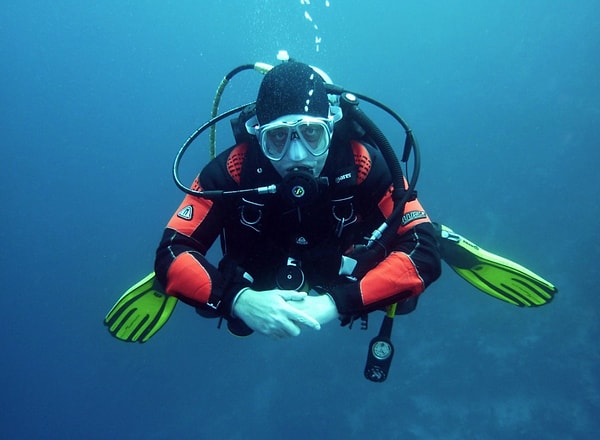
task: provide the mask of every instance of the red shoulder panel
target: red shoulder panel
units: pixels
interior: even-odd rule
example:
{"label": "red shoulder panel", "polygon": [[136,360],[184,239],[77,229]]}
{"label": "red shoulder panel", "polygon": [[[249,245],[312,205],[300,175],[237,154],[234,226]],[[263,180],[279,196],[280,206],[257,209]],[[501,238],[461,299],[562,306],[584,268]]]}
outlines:
{"label": "red shoulder panel", "polygon": [[227,160],[227,164],[226,164],[229,175],[233,178],[236,183],[239,184],[241,177],[242,165],[246,155],[247,149],[247,143],[243,143],[235,147],[232,151]]}
{"label": "red shoulder panel", "polygon": [[372,162],[369,152],[363,144],[357,141],[351,141],[351,145],[353,152],[356,168],[357,166],[357,184],[361,184],[366,178],[371,170]]}

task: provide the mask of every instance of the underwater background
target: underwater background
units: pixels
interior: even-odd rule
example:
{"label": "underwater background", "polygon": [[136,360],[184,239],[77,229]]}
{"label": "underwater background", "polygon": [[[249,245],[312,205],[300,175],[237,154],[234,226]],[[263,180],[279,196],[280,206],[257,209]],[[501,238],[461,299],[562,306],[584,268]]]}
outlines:
{"label": "underwater background", "polygon": [[[301,0],[162,0],[44,1],[6,0],[0,10],[1,255],[0,336],[0,438],[5,439],[245,439],[249,438],[448,439],[593,439],[600,431],[599,232],[600,54],[600,3],[593,0],[415,1]],[[418,196],[430,215],[489,250],[519,262],[554,283],[560,290],[552,304],[525,310],[491,298],[464,282],[446,265],[442,277],[423,294],[416,312],[396,319],[393,336],[396,352],[388,380],[380,385],[362,378],[368,343],[377,332],[382,315],[373,314],[368,331],[329,324],[319,332],[306,330],[296,339],[277,341],[256,335],[240,340],[180,303],[167,325],[146,344],[127,344],[111,337],[101,321],[112,305],[127,288],[152,270],[155,249],[166,223],[183,197],[171,180],[173,156],[189,135],[209,118],[214,92],[224,75],[239,65],[260,61],[274,64],[281,48],[295,58],[322,68],[339,84],[382,101],[404,117],[419,139],[423,161]],[[254,100],[261,75],[249,71],[235,78],[223,95],[222,110]],[[207,140],[195,142],[181,169],[188,183],[208,160]],[[400,148],[404,138],[396,125],[375,112],[370,114]],[[222,122],[217,133],[220,151],[232,142],[228,122]]]}

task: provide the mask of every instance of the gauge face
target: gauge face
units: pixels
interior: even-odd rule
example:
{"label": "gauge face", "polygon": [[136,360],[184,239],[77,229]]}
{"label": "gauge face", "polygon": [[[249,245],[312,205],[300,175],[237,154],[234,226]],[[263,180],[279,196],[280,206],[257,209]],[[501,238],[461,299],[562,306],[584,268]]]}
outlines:
{"label": "gauge face", "polygon": [[374,356],[378,359],[383,360],[389,357],[391,353],[392,349],[390,344],[384,341],[377,341],[372,347],[372,352]]}

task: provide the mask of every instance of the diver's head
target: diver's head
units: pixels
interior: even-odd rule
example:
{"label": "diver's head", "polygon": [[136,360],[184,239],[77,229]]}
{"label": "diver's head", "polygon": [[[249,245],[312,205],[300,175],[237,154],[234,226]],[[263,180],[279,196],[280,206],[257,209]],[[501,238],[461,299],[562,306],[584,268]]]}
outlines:
{"label": "diver's head", "polygon": [[256,118],[255,125],[247,127],[249,132],[256,136],[263,152],[280,175],[284,176],[292,170],[303,169],[316,177],[320,174],[326,161],[333,132],[334,125],[342,116],[340,107],[330,106],[323,78],[309,66],[300,62],[288,61],[274,67],[266,74],[260,86],[256,103]]}

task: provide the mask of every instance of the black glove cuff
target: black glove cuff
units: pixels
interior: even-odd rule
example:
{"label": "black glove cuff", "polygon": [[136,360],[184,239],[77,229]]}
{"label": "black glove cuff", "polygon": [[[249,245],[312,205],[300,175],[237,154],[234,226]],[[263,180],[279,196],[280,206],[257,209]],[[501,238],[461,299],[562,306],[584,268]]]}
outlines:
{"label": "black glove cuff", "polygon": [[364,307],[362,300],[359,282],[346,282],[332,287],[328,292],[333,299],[340,314],[343,315],[355,315],[364,312]]}
{"label": "black glove cuff", "polygon": [[218,269],[222,276],[223,284],[221,289],[222,293],[221,302],[219,306],[219,311],[223,316],[230,317],[232,316],[232,303],[237,294],[244,288],[252,286],[253,278],[246,272],[232,259],[226,256],[220,261]]}

